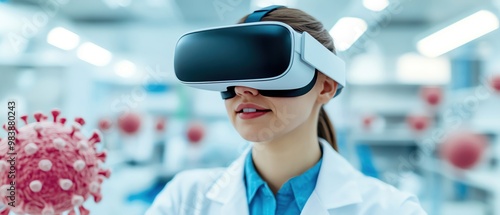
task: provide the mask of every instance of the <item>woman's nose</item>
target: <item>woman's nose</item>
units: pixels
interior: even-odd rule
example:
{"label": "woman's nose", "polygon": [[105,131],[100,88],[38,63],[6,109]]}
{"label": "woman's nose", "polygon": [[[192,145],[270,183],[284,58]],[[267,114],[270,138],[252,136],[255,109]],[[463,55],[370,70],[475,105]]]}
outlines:
{"label": "woman's nose", "polygon": [[256,96],[259,94],[258,90],[255,90],[257,89],[241,86],[236,86],[235,89],[234,88],[236,94],[241,96],[245,95],[249,95]]}

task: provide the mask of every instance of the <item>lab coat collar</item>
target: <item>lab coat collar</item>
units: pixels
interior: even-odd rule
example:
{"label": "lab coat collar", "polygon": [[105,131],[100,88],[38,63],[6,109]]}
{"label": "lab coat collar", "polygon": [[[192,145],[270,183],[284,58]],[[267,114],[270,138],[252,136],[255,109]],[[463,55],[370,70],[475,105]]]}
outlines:
{"label": "lab coat collar", "polygon": [[243,215],[248,215],[248,207],[246,193],[246,187],[245,187],[243,175],[245,159],[246,156],[252,148],[250,144],[243,152],[222,174],[216,181],[209,190],[206,195],[206,198],[216,202],[222,203],[221,214],[233,214],[237,213]]}
{"label": "lab coat collar", "polygon": [[319,142],[323,148],[323,161],[314,192],[312,193],[318,196],[311,195],[313,196],[312,201],[316,196],[326,210],[330,209],[361,202],[362,201],[361,192],[355,178],[363,175],[360,172],[353,168],[351,164],[335,151],[326,140],[319,138]]}
{"label": "lab coat collar", "polygon": [[[358,185],[354,179],[362,174],[357,171],[340,155],[332,148],[326,140],[319,138],[323,150],[322,163],[316,186],[314,190],[303,209],[302,214],[318,214],[318,208],[323,208],[323,214],[328,214],[328,209],[336,208],[352,204],[361,202],[362,200]],[[236,212],[243,215],[248,215],[248,208],[245,185],[243,175],[245,159],[251,149],[251,145],[244,150],[244,151],[221,175],[207,192],[206,197],[211,200],[223,204],[221,214],[233,214]]]}

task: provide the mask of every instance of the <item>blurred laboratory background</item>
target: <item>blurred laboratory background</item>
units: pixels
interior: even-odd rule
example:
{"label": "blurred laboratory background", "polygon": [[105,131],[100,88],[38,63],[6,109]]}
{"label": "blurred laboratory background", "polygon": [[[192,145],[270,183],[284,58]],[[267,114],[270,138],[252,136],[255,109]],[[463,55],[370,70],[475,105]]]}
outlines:
{"label": "blurred laboratory background", "polygon": [[[48,115],[55,107],[66,118],[82,117],[86,122],[81,131],[88,137],[95,128],[103,134],[99,149],[108,151],[104,166],[112,171],[111,177],[103,182],[101,189],[102,199],[99,203],[89,200],[83,204],[95,215],[123,214],[130,215],[143,214],[166,183],[179,171],[194,168],[224,167],[230,164],[248,144],[231,125],[219,93],[192,89],[178,83],[173,70],[173,52],[177,39],[184,33],[197,29],[236,23],[238,19],[258,8],[274,4],[279,4],[304,10],[320,20],[333,36],[340,57],[346,61],[348,81],[346,89],[326,106],[336,131],[340,153],[365,174],[417,195],[426,211],[432,215],[500,215],[500,33],[499,29],[500,0],[159,0],[0,0],[0,124],[7,121],[7,101],[16,101],[18,113],[30,115],[29,121],[33,123],[33,113],[40,111]],[[8,135],[1,129],[0,138]]]}

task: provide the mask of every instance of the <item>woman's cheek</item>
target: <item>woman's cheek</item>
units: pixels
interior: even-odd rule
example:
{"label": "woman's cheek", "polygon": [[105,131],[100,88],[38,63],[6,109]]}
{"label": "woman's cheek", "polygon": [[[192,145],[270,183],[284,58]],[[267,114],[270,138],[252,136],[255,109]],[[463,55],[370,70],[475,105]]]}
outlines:
{"label": "woman's cheek", "polygon": [[292,130],[304,122],[311,113],[306,110],[309,108],[302,103],[308,101],[298,100],[292,100],[288,102],[283,102],[278,108],[277,119],[278,123],[282,125],[279,127],[284,127],[283,131],[288,132]]}

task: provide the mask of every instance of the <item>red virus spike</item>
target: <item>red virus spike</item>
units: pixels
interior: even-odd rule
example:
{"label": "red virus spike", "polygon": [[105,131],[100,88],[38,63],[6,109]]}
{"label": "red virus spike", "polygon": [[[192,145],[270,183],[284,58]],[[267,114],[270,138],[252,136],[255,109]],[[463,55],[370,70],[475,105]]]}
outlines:
{"label": "red virus spike", "polygon": [[42,138],[41,132],[42,128],[40,125],[36,125],[32,128],[36,131],[37,135],[37,137],[40,138]]}
{"label": "red virus spike", "polygon": [[75,122],[79,123],[82,127],[85,123],[85,120],[84,119],[80,117],[76,117],[75,120]]}
{"label": "red virus spike", "polygon": [[104,171],[104,169],[100,169],[98,173],[98,174],[103,176],[107,178],[109,178],[111,174],[111,171],[109,169],[105,169]]}
{"label": "red virus spike", "polygon": [[55,109],[51,111],[53,118],[53,122],[55,123],[57,122],[57,118],[60,114],[61,113],[60,110],[56,109]]}
{"label": "red virus spike", "polygon": [[[38,178],[26,177],[16,179],[17,190],[16,207],[8,206],[9,198],[0,198],[0,204],[5,205],[0,215],[7,215],[11,211],[16,214],[73,214],[90,215],[89,211],[81,206],[88,196],[93,196],[96,203],[102,200],[100,185],[103,181],[110,177],[111,171],[102,169],[102,163],[106,160],[107,154],[103,151],[97,151],[97,144],[101,138],[100,133],[94,132],[90,137],[78,132],[84,119],[78,120],[72,125],[72,133],[64,125],[65,119],[60,116],[60,111],[52,110],[53,120],[42,121],[46,117],[41,113],[34,114],[36,122],[29,125],[27,116],[22,118],[26,125],[17,127],[16,149],[17,157],[25,157],[16,161],[16,173],[20,175],[36,175]],[[7,177],[0,177],[0,190],[10,186],[11,180]],[[0,138],[0,146],[8,145],[6,138]],[[32,202],[43,202],[37,207],[30,206]],[[86,144],[85,150],[81,150],[82,142]],[[6,160],[4,156],[0,154],[0,161]],[[46,198],[46,193],[50,192],[51,198]],[[4,125],[4,129],[9,129],[8,125]]]}
{"label": "red virus spike", "polygon": [[90,213],[91,212],[82,206],[79,207],[80,215],[89,215]]}
{"label": "red virus spike", "polygon": [[43,116],[43,114],[39,112],[38,112],[34,114],[34,119],[35,117],[36,122],[40,122]]}
{"label": "red virus spike", "polygon": [[[7,126],[7,124],[5,124],[2,126],[5,131],[9,132],[9,130]],[[14,130],[16,133],[17,135],[19,132],[18,130],[17,127],[13,126]]]}
{"label": "red virus spike", "polygon": [[98,193],[92,193],[94,194],[90,194],[94,197],[94,201],[97,203],[99,203],[102,199],[102,195]]}
{"label": "red virus spike", "polygon": [[42,121],[46,121],[48,118],[46,115],[42,115]]}
{"label": "red virus spike", "polygon": [[65,125],[66,119],[67,118],[61,117],[59,120],[59,122],[63,125]]}
{"label": "red virus spike", "polygon": [[101,140],[99,132],[95,131],[94,131],[91,137],[88,141],[90,146],[94,146],[95,144],[100,142]]}
{"label": "red virus spike", "polygon": [[1,210],[0,215],[9,215],[10,211],[9,209],[6,209],[2,211]]}
{"label": "red virus spike", "polygon": [[107,158],[107,154],[104,150],[103,152],[98,153],[97,152],[96,157],[103,162],[105,162],[106,158]]}
{"label": "red virus spike", "polygon": [[76,132],[80,130],[81,126],[80,124],[76,123],[72,125],[72,130],[70,134],[70,137],[73,137],[75,133]]}
{"label": "red virus spike", "polygon": [[20,117],[23,121],[25,124],[26,126],[28,123],[28,115],[24,115]]}

